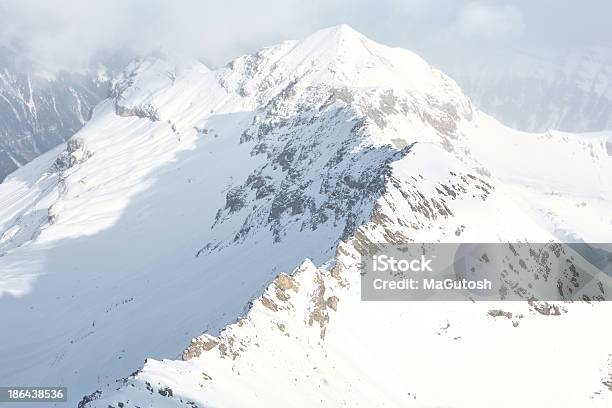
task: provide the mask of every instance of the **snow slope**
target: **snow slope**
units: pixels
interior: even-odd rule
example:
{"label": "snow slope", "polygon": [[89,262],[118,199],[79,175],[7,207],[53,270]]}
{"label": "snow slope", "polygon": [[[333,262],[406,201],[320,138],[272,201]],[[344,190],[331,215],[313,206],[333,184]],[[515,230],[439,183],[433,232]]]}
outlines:
{"label": "snow slope", "polygon": [[[197,62],[178,58],[146,58],[134,62],[114,83],[110,98],[97,106],[90,121],[70,141],[11,174],[0,187],[0,309],[7,334],[0,343],[0,377],[13,384],[60,384],[68,386],[71,405],[95,406],[184,406],[189,400],[200,406],[277,405],[284,401],[279,386],[297,393],[292,406],[378,405],[382,393],[391,407],[409,399],[419,406],[476,401],[482,405],[494,398],[502,384],[488,387],[481,401],[472,399],[454,378],[458,370],[443,374],[429,361],[437,347],[411,361],[408,346],[435,343],[450,358],[456,345],[460,354],[450,366],[460,368],[470,359],[475,380],[480,369],[486,371],[501,339],[515,338],[514,354],[522,352],[528,341],[559,342],[581,374],[575,399],[560,399],[562,404],[599,398],[609,403],[610,392],[601,392],[608,357],[610,328],[594,317],[610,312],[605,304],[565,305],[569,312],[558,317],[541,317],[533,305],[513,303],[512,311],[526,316],[518,327],[487,315],[489,304],[376,304],[360,302],[354,260],[359,249],[376,242],[502,241],[567,239],[604,242],[612,233],[610,135],[529,134],[513,131],[474,109],[457,84],[412,53],[374,43],[346,26],[337,26],[236,59],[214,72]],[[536,402],[560,376],[553,350],[527,357],[554,373],[537,392],[526,378],[519,386]],[[596,333],[584,358],[573,351],[575,336],[555,337],[573,327]],[[189,339],[206,332],[214,336],[249,310],[247,316],[214,339],[205,335],[186,353],[187,362],[176,361]],[[431,331],[449,318],[464,342]],[[506,382],[520,367],[512,354],[503,357],[509,372],[496,372]],[[442,375],[441,384],[454,387],[443,397],[433,387],[433,375]],[[274,278],[303,265],[294,278]],[[142,373],[127,379],[148,358]],[[519,277],[519,284],[533,283],[531,277]],[[210,340],[217,345],[203,354]],[[607,289],[609,277],[599,276]]]}
{"label": "snow slope", "polygon": [[54,74],[47,73],[33,64],[27,64],[21,61],[17,52],[0,46],[0,182],[15,169],[70,138],[89,119],[91,108],[107,96],[107,86],[106,79],[94,70],[90,72],[62,72]]}
{"label": "snow slope", "polygon": [[[358,293],[358,272],[349,266],[340,280],[307,261],[289,278],[279,279],[253,307],[248,315],[215,337],[204,335],[194,340],[188,351],[198,356],[185,355],[185,361],[148,359],[141,370],[121,379],[107,391],[90,395],[85,406],[166,407],[320,406],[329,407],[413,406],[418,407],[442,406],[467,407],[609,406],[610,351],[609,346],[610,327],[595,323],[605,322],[610,308],[588,304],[564,305],[560,316],[543,315],[527,304],[512,302],[501,304],[438,302],[361,302]],[[505,313],[497,318],[492,315],[496,310]],[[323,304],[323,313],[316,306]]]}

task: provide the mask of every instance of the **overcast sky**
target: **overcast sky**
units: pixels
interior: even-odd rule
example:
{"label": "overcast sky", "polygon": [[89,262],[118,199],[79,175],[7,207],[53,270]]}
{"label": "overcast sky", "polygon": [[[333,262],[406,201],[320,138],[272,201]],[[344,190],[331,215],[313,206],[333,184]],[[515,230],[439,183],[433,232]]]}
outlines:
{"label": "overcast sky", "polygon": [[288,39],[300,38],[317,29],[345,22],[376,41],[413,50],[432,60],[443,58],[446,52],[482,45],[520,49],[533,46],[552,48],[572,46],[612,45],[612,0],[561,1],[557,0],[479,0],[475,1],[449,0],[226,0],[219,1],[194,0],[0,0],[0,44],[10,44],[53,69],[83,65],[100,52],[127,49],[137,53],[144,53],[161,48],[190,54],[203,60],[211,66],[222,65],[235,56]]}

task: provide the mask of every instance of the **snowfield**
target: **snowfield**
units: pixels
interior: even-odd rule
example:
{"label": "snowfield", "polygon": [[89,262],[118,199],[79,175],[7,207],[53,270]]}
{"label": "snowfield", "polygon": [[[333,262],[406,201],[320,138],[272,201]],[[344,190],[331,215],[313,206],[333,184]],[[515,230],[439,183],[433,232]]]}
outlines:
{"label": "snowfield", "polygon": [[[397,406],[510,407],[544,407],[609,406],[612,401],[612,325],[608,318],[612,308],[607,302],[546,304],[539,302],[361,302],[359,284],[358,255],[371,245],[386,242],[608,242],[612,236],[612,133],[574,134],[555,132],[532,134],[512,130],[474,108],[455,82],[409,51],[379,45],[343,24],[242,57],[215,71],[182,57],[151,57],[134,61],[114,83],[110,98],[97,105],[91,120],[65,144],[22,167],[0,184],[0,311],[3,328],[0,343],[0,376],[7,385],[67,385],[70,406],[89,407]],[[538,276],[503,277],[511,287],[570,288],[565,281],[536,282]],[[611,277],[602,273],[587,290],[612,287]],[[598,296],[610,300],[612,294],[602,289]]]}

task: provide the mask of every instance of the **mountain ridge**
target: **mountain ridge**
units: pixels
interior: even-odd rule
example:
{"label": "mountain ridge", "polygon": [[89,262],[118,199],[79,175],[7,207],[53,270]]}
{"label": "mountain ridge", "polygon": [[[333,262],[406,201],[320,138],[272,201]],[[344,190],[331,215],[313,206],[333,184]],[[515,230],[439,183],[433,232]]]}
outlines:
{"label": "mountain ridge", "polygon": [[[612,220],[608,220],[609,194],[610,155],[606,153],[607,133],[584,137],[555,133],[531,135],[511,130],[473,108],[454,82],[428,66],[419,65],[416,71],[429,77],[417,86],[412,78],[393,81],[415,58],[406,53],[369,43],[366,48],[381,53],[365,60],[353,87],[343,84],[351,78],[344,73],[337,82],[327,62],[310,70],[314,55],[298,42],[271,47],[213,72],[203,68],[177,69],[164,63],[149,64],[142,84],[128,73],[118,81],[114,96],[98,105],[90,121],[67,144],[23,167],[0,185],[0,285],[0,307],[15,311],[6,324],[12,334],[2,346],[2,367],[19,366],[21,372],[0,372],[16,384],[35,377],[42,383],[51,379],[71,386],[71,403],[93,392],[82,404],[116,404],[115,382],[139,366],[144,358],[161,359],[179,355],[187,340],[205,331],[214,336],[249,310],[253,298],[263,321],[293,326],[305,339],[334,340],[332,331],[325,335],[331,315],[346,302],[356,314],[344,315],[354,331],[357,316],[368,309],[355,298],[354,247],[380,242],[559,240],[558,225],[568,225],[575,239],[595,242],[609,236]],[[291,285],[279,273],[301,268],[305,271],[295,301],[303,307],[296,316],[272,285],[290,286],[282,292],[293,300]],[[181,406],[160,383],[151,397],[146,377],[137,377],[139,392],[160,406]],[[380,311],[390,314],[374,327],[394,333],[392,317],[409,321],[399,304],[365,313],[372,325]],[[321,37],[361,44],[362,37],[343,27],[308,37],[302,45]],[[475,311],[459,307],[455,320],[473,328],[486,318],[486,305]],[[604,346],[599,344],[585,361],[584,370],[595,368]],[[549,167],[559,157],[581,171],[569,172],[569,165],[558,174]],[[503,278],[527,290],[536,277]],[[289,312],[289,319],[268,321],[273,308]],[[72,310],[81,312],[54,326],[47,322]],[[229,404],[227,393],[198,398]],[[347,268],[341,280],[335,275],[334,262]],[[345,70],[354,65],[338,63],[335,55],[328,63]],[[560,330],[574,321],[569,317],[557,326]],[[269,77],[275,63],[279,63],[276,78]],[[224,353],[232,357],[229,339]],[[298,75],[284,70],[298,66]],[[354,384],[368,384],[367,375]],[[377,88],[375,75],[383,75]],[[424,305],[414,313],[427,313]],[[486,337],[495,342],[494,330]],[[347,387],[337,394],[346,398]],[[570,284],[560,277],[562,288]]]}
{"label": "mountain ridge", "polygon": [[39,67],[17,62],[17,51],[0,47],[0,182],[14,170],[71,137],[88,120],[92,107],[106,97],[107,88],[105,80],[97,71],[79,72],[61,72],[53,74],[46,73]]}

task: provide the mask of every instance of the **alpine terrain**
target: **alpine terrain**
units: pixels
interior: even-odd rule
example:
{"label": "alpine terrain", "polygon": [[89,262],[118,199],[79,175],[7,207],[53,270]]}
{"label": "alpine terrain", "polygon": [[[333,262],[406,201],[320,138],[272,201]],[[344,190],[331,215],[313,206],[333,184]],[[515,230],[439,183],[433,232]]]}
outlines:
{"label": "alpine terrain", "polygon": [[0,46],[0,182],[11,172],[38,156],[70,138],[88,120],[92,107],[106,97],[108,90],[106,77],[95,72],[71,72],[47,73],[34,63],[21,61],[16,51]]}
{"label": "alpine terrain", "polygon": [[[372,406],[535,407],[611,406],[612,400],[612,355],[610,313],[611,277],[603,272],[592,278],[574,271],[554,277],[517,266],[494,277],[525,302],[361,302],[359,256],[379,243],[490,242],[606,242],[612,235],[612,132],[577,134],[557,132],[527,133],[510,129],[475,108],[456,83],[411,52],[377,44],[343,24],[317,32],[300,41],[288,41],[236,59],[214,71],[196,61],[176,56],[139,58],[112,82],[111,96],[96,106],[90,120],[69,140],[14,172],[0,186],[0,308],[3,324],[0,345],[0,378],[10,384],[52,384],[68,386],[69,407],[183,407]],[[535,287],[583,302],[546,303],[532,299]],[[557,256],[567,263],[579,255],[565,252]]]}
{"label": "alpine terrain", "polygon": [[598,131],[612,129],[612,49],[608,47],[590,47],[585,49],[557,50],[534,50],[530,52],[521,52],[510,50],[481,50],[472,54],[467,58],[463,55],[442,64],[456,78],[467,94],[479,108],[499,119],[504,123],[517,129],[542,132],[551,129],[575,132]]}

